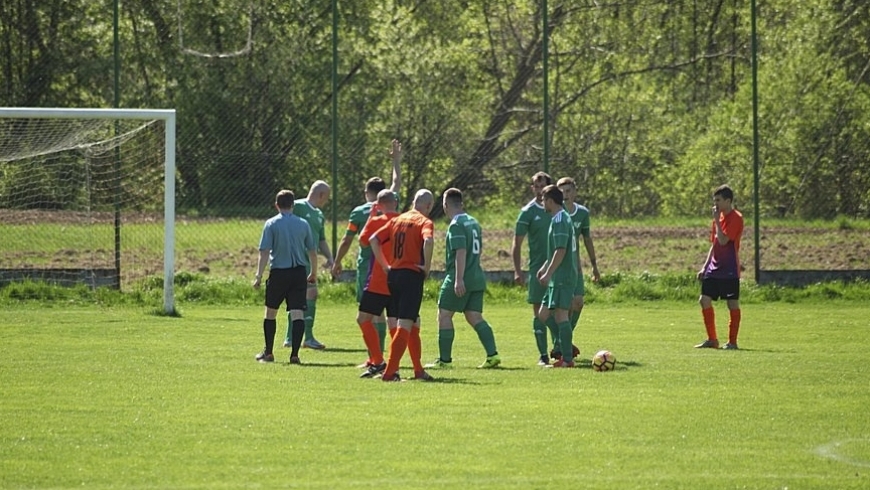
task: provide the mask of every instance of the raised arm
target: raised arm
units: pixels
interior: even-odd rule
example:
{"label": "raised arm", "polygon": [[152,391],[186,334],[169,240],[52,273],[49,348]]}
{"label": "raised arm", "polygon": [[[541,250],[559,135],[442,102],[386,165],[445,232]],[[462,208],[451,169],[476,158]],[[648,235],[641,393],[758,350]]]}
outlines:
{"label": "raised arm", "polygon": [[390,190],[395,193],[398,193],[401,187],[401,171],[402,149],[401,143],[394,138],[391,143],[390,154],[392,165],[392,180]]}

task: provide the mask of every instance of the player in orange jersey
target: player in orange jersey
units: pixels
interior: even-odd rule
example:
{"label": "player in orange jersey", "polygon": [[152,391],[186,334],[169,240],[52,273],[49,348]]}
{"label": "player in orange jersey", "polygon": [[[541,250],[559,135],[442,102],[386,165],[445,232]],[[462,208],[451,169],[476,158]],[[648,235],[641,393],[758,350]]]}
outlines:
{"label": "player in orange jersey", "polygon": [[737,339],[741,318],[741,311],[739,303],[740,278],[741,266],[739,258],[740,239],[744,228],[743,215],[733,207],[733,191],[728,185],[722,185],[713,192],[712,222],[710,240],[712,244],[702,268],[697,275],[701,283],[701,294],[699,301],[708,339],[694,347],[701,348],[719,348],[719,343],[716,331],[714,310],[711,303],[720,298],[725,298],[729,311],[729,340],[722,348],[728,350],[738,350]]}
{"label": "player in orange jersey", "polygon": [[[387,281],[387,272],[374,261],[370,260],[362,282],[363,288],[359,306],[357,319],[369,356],[367,369],[359,376],[363,378],[373,377],[383,372],[386,366],[383,356],[383,349],[378,332],[374,324],[375,319],[383,316],[385,309],[387,313],[387,324],[392,334],[396,326],[396,317],[390,306],[390,293]],[[371,215],[360,233],[359,239],[361,247],[369,247],[372,235],[398,215],[397,208],[398,204],[395,193],[388,189],[384,189],[378,193],[376,201],[371,210]],[[386,246],[381,249],[389,263],[392,259],[392,249]]]}
{"label": "player in orange jersey", "polygon": [[[422,303],[424,281],[430,270],[434,246],[433,223],[428,217],[435,201],[430,190],[422,189],[415,194],[413,209],[394,218],[376,232],[370,241],[373,257],[386,272],[391,296],[391,307],[397,318],[398,327],[390,345],[389,361],[382,377],[383,381],[399,381],[398,368],[402,357],[410,342],[417,342],[419,338],[419,328],[413,328]],[[415,379],[433,380],[422,368],[418,369],[416,365],[419,360],[413,358],[420,353],[412,352],[412,360],[415,365]],[[387,260],[384,250],[385,246],[392,248],[392,260]]]}

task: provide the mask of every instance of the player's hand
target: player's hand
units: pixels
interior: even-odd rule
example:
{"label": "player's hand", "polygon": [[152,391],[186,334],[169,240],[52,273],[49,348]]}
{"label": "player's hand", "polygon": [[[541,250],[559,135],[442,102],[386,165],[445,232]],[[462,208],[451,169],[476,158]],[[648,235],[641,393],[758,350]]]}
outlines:
{"label": "player's hand", "polygon": [[255,289],[259,289],[261,285],[261,278],[255,278],[253,282],[252,283],[252,287]]}
{"label": "player's hand", "polygon": [[466,292],[465,283],[464,285],[464,280],[456,280],[456,281],[454,285],[454,291],[456,296],[459,297],[463,297]]}
{"label": "player's hand", "polygon": [[317,280],[317,276],[316,272],[312,270],[312,272],[308,275],[307,280],[308,284],[316,284]]}
{"label": "player's hand", "polygon": [[599,270],[597,266],[593,266],[592,277],[592,281],[595,283],[599,282],[601,278],[601,275]]}
{"label": "player's hand", "polygon": [[402,144],[396,139],[391,140],[391,147],[389,151],[389,155],[394,162],[400,161],[402,157]]}
{"label": "player's hand", "polygon": [[328,270],[330,270],[334,267],[335,263],[334,260],[329,260],[329,259],[324,263],[323,267]]}
{"label": "player's hand", "polygon": [[342,270],[342,266],[340,261],[336,261],[333,265],[331,269],[331,273],[334,279],[338,279],[341,274]]}
{"label": "player's hand", "polygon": [[525,278],[523,274],[515,272],[514,275],[514,283],[521,286],[525,286]]}
{"label": "player's hand", "polygon": [[714,205],[712,208],[712,219],[714,220],[718,220],[719,216],[719,211],[718,206]]}

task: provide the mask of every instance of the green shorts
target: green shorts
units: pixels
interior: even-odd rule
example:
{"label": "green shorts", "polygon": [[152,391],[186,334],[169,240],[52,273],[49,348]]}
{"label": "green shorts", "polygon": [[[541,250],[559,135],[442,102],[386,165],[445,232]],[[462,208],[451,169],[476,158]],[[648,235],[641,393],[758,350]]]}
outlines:
{"label": "green shorts", "polygon": [[549,309],[557,309],[570,310],[574,295],[574,288],[559,286],[551,286],[548,287],[544,298],[541,303]]}
{"label": "green shorts", "polygon": [[441,287],[438,300],[438,305],[440,309],[455,312],[473,311],[483,313],[483,300],[485,291],[468,291],[461,297],[457,297],[454,291],[452,282],[449,284],[445,282]]}
{"label": "green shorts", "polygon": [[585,296],[585,288],[584,279],[582,274],[578,274],[577,279],[574,290],[574,296]]}
{"label": "green shorts", "polygon": [[527,303],[536,305],[541,304],[548,289],[540,283],[534,273],[529,272],[527,282],[528,286]]}

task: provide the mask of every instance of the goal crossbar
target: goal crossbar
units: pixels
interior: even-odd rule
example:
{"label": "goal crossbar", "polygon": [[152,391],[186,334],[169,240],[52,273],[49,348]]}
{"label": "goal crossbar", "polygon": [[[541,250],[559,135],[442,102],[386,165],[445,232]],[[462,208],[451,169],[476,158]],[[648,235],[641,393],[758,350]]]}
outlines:
{"label": "goal crossbar", "polygon": [[175,232],[175,179],[176,167],[175,163],[176,133],[176,111],[172,109],[112,109],[90,108],[22,108],[0,107],[0,118],[45,119],[121,119],[144,120],[163,120],[165,125],[164,154],[164,274],[163,281],[164,311],[168,314],[175,313],[174,298],[174,254]]}

